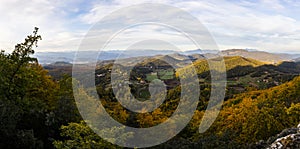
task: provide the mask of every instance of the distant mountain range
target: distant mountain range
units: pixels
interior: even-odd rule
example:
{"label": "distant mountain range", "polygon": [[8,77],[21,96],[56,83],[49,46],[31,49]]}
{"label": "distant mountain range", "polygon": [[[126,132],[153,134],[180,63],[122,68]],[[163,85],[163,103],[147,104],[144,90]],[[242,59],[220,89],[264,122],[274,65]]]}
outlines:
{"label": "distant mountain range", "polygon": [[221,54],[219,55],[226,56],[241,56],[246,58],[250,58],[261,61],[266,62],[273,63],[277,63],[281,61],[292,61],[297,58],[300,57],[300,54],[295,54],[277,53],[272,53],[261,51],[251,51],[240,49],[229,49],[231,50],[227,50],[221,51]]}
{"label": "distant mountain range", "polygon": [[[96,56],[94,55],[98,55],[98,60],[100,61],[117,59],[118,58],[122,58],[120,59],[135,57],[147,56],[164,55],[175,53],[175,51],[167,50],[130,50],[126,51],[118,50],[113,50],[109,51],[100,51],[102,52],[96,51],[81,51],[76,54],[80,55],[80,59],[76,61],[78,61],[82,63],[88,63],[94,61],[90,58]],[[75,57],[76,52],[74,51],[70,52],[37,52],[34,56],[38,58],[40,64],[49,64],[54,63],[58,61],[62,61],[72,63]]]}
{"label": "distant mountain range", "polygon": [[[90,58],[98,54],[98,61],[112,60],[117,59],[123,59],[137,57],[150,57],[160,55],[168,55],[177,59],[181,60],[189,58],[192,60],[195,59],[209,58],[214,57],[218,55],[225,56],[241,56],[246,58],[250,58],[261,61],[269,63],[277,63],[283,61],[300,61],[300,54],[273,53],[266,52],[262,51],[243,49],[232,49],[220,51],[216,50],[202,50],[198,49],[194,50],[179,52],[171,50],[130,50],[124,51],[120,50],[102,51],[101,52],[97,51],[81,51],[76,54],[81,56],[78,61],[81,63],[88,63],[94,61]],[[73,63],[76,52],[37,52],[34,56],[38,58],[40,64],[44,65],[53,63],[58,62],[64,62]]]}

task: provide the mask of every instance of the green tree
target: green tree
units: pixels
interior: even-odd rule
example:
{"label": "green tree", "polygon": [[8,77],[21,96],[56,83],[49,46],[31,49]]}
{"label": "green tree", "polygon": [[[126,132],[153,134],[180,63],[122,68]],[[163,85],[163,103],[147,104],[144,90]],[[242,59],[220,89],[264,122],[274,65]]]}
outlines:
{"label": "green tree", "polygon": [[57,99],[55,93],[58,88],[57,84],[53,82],[51,78],[38,62],[36,58],[31,57],[34,52],[34,48],[37,47],[37,42],[41,40],[41,36],[37,34],[39,28],[35,28],[32,35],[27,36],[24,42],[16,45],[12,53],[5,53],[4,49],[0,53],[0,82],[1,80],[0,89],[0,124],[1,122],[0,131],[0,148],[42,148],[43,146],[47,146],[48,134],[48,127],[45,123],[47,113],[54,109],[55,103]]}
{"label": "green tree", "polygon": [[[95,149],[102,148],[113,149],[122,148],[108,142],[108,141],[104,140],[95,133],[94,134],[93,130],[82,121],[79,123],[70,123],[66,126],[62,126],[61,129],[62,130],[61,135],[63,137],[63,141],[61,141],[57,140],[53,143],[56,148],[61,149],[77,148],[84,149]],[[100,131],[98,130],[97,132],[109,135],[110,134],[118,134],[118,132],[122,132],[123,131],[125,127],[117,127],[113,129],[109,128],[110,129],[104,129]],[[122,140],[125,141],[124,138],[130,138],[132,134],[130,133],[126,133],[128,134],[119,135],[115,136],[115,135],[110,137],[109,140],[113,142]]]}

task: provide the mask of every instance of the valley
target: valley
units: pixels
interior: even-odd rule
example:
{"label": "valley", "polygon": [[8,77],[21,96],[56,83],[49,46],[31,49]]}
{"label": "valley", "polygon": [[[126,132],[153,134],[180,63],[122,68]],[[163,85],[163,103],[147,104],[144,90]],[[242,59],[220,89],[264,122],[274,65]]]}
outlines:
{"label": "valley", "polygon": [[[193,118],[185,130],[178,136],[165,143],[153,148],[163,148],[174,143],[178,146],[201,146],[204,148],[221,147],[220,144],[234,148],[263,148],[269,146],[273,142],[276,135],[286,128],[295,127],[300,121],[298,112],[299,104],[299,85],[300,63],[293,61],[282,61],[275,64],[241,56],[225,56],[224,60],[226,68],[227,84],[226,88],[225,101],[218,117],[209,130],[203,134],[198,134],[197,129],[209,101],[211,88],[210,73],[211,70],[205,57],[195,58],[189,56],[178,54],[172,54],[168,55],[161,55],[146,57],[139,57],[128,59],[121,59],[114,63],[116,61],[104,61],[98,62],[94,75],[97,92],[101,102],[114,119],[119,121],[129,126],[139,128],[145,128],[155,126],[165,121],[168,117],[172,115],[179,102],[181,94],[181,84],[178,75],[181,71],[188,73],[189,67],[194,67],[197,73],[200,90],[199,104]],[[159,108],[149,113],[139,114],[131,111],[121,106],[114,94],[114,89],[111,84],[111,75],[115,74],[121,78],[117,88],[121,88],[124,86],[130,86],[130,93],[124,94],[132,94],[138,101],[145,101],[150,99],[151,95],[149,91],[150,84],[158,80],[163,82],[167,91],[166,99]],[[55,64],[48,70],[50,74],[71,74],[71,64],[55,66]],[[172,66],[165,61],[173,62],[178,65]],[[210,59],[214,61],[220,61],[215,56]],[[87,92],[90,87],[86,85]],[[88,76],[83,73],[83,78]],[[123,118],[119,118],[122,112]],[[125,75],[127,79],[122,80]],[[47,69],[49,66],[43,66]],[[189,143],[186,144],[187,139]]]}

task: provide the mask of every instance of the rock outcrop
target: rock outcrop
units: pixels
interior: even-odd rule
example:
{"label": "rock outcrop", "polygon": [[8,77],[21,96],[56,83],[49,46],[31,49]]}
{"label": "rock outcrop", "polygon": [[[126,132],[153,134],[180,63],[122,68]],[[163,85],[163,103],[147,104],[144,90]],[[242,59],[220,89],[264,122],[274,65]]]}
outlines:
{"label": "rock outcrop", "polygon": [[266,149],[300,149],[300,124],[296,127],[298,128],[294,128],[286,129],[276,136],[277,139]]}

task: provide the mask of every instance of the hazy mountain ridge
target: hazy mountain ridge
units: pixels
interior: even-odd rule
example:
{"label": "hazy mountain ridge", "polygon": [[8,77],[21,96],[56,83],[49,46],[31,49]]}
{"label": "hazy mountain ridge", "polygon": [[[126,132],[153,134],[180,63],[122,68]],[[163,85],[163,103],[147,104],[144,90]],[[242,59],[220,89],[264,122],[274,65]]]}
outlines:
{"label": "hazy mountain ridge", "polygon": [[225,56],[240,56],[248,58],[250,58],[265,62],[273,63],[277,63],[283,61],[291,61],[295,58],[299,57],[299,55],[295,54],[294,55],[290,54],[282,53],[271,53],[263,51],[249,51],[242,49],[232,49],[228,50],[225,50],[220,52],[220,55]]}
{"label": "hazy mountain ridge", "polygon": [[[124,51],[120,50],[102,51],[101,52],[97,51],[81,51],[76,54],[81,56],[77,56],[79,62],[84,63],[88,63],[94,61],[91,57],[95,57],[95,55],[98,55],[97,61],[101,61],[119,59],[123,59],[137,57],[145,57],[161,55],[168,55],[176,59],[181,60],[189,58],[192,60],[196,59],[209,58],[215,57],[219,55],[224,56],[240,56],[257,60],[270,63],[278,63],[282,61],[299,61],[300,54],[275,53],[271,53],[263,51],[252,50],[236,49],[232,49],[220,51],[216,50],[203,50],[197,49],[199,50],[192,50],[180,52],[175,51],[171,50],[130,50]],[[63,61],[73,63],[76,53],[75,51],[71,52],[37,52],[35,55],[38,59],[40,63],[44,65],[52,63],[59,61]]]}
{"label": "hazy mountain ridge", "polygon": [[174,53],[174,51],[168,50],[142,50],[144,51],[138,50],[130,50],[126,51],[118,50],[113,50],[109,51],[100,51],[102,52],[96,51],[82,51],[78,52],[78,53],[74,51],[70,52],[37,52],[34,56],[38,58],[40,64],[49,64],[53,63],[57,61],[65,61],[71,63],[73,63],[74,57],[78,58],[77,62],[78,61],[84,63],[89,63],[94,61],[95,60],[90,58],[96,56],[94,55],[98,55],[98,56],[97,60],[100,61],[118,59],[122,59],[134,57],[153,56],[163,54],[170,54]]}

